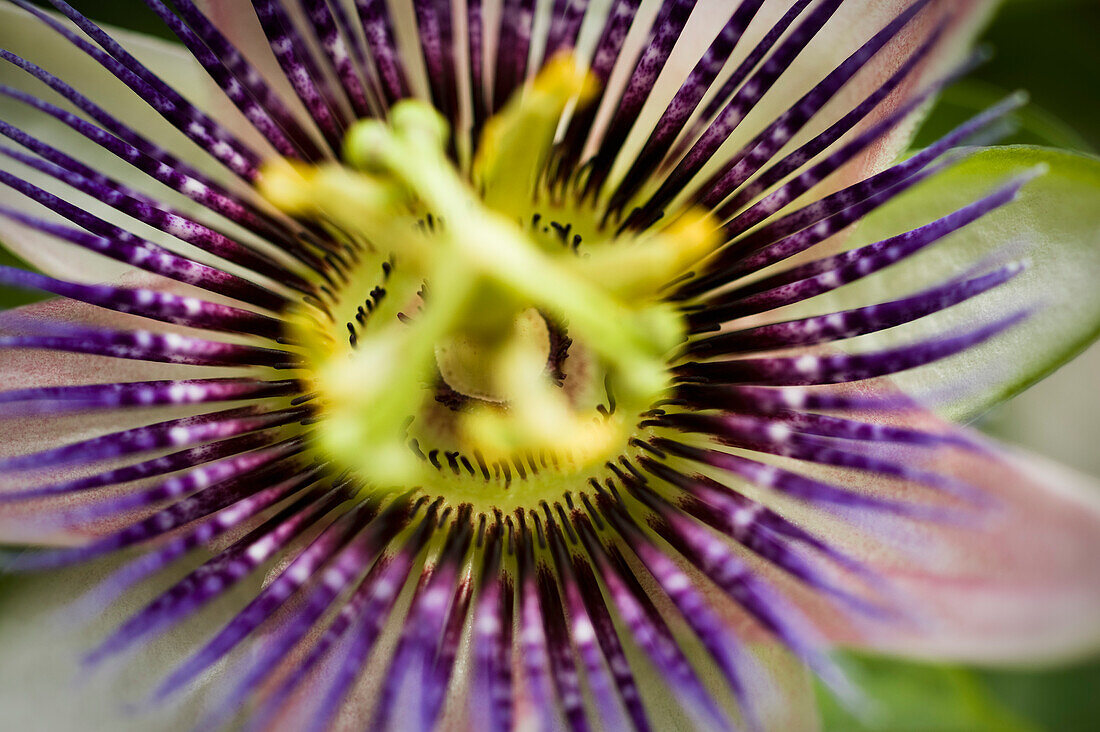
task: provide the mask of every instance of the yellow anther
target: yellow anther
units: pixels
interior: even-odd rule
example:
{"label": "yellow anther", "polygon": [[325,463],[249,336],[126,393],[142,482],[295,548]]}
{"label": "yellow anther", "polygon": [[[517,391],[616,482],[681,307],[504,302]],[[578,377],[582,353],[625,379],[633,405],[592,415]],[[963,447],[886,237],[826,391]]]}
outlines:
{"label": "yellow anther", "polygon": [[314,195],[314,180],[317,168],[279,158],[264,164],[260,171],[257,186],[261,194],[280,210],[292,215],[301,215],[313,213]]}
{"label": "yellow anther", "polygon": [[501,459],[510,455],[547,450],[581,464],[598,463],[606,459],[607,454],[622,443],[624,426],[620,420],[600,418],[591,412],[578,412],[561,389],[551,382],[547,373],[546,355],[540,346],[529,341],[524,327],[518,325],[515,337],[499,354],[494,365],[496,391],[505,397],[506,408],[483,406],[470,411],[459,424],[465,441],[491,459]]}
{"label": "yellow anther", "polygon": [[401,183],[391,178],[357,171],[335,163],[312,166],[285,160],[276,160],[266,164],[261,171],[259,190],[273,205],[291,215],[316,219],[333,225],[338,232],[372,248],[376,245],[384,245],[390,252],[403,255],[406,265],[419,266],[423,258],[424,234],[415,227],[415,201]]}
{"label": "yellow anther", "polygon": [[574,267],[591,280],[628,301],[644,300],[657,296],[661,289],[693,265],[714,251],[720,242],[713,219],[705,213],[693,209],[684,213],[664,230],[642,241],[614,240],[591,250],[588,257],[575,260]]}
{"label": "yellow anther", "polygon": [[[564,51],[557,54],[546,63],[533,80],[530,95],[535,98],[542,97],[553,100],[577,98],[579,104],[586,104],[594,97],[599,88],[599,81],[588,69],[586,65],[580,62],[573,52]],[[521,97],[518,103],[523,103]]]}
{"label": "yellow anther", "polygon": [[715,251],[721,243],[717,222],[709,213],[697,208],[691,208],[683,213],[661,232],[660,236],[667,241],[671,250],[676,253],[677,261],[672,265],[678,275]]}
{"label": "yellow anther", "polygon": [[474,182],[483,190],[486,204],[510,215],[524,210],[530,203],[547,161],[562,112],[573,99],[579,106],[588,102],[598,89],[598,82],[571,53],[562,53],[549,60],[527,89],[513,97],[501,112],[488,121],[483,130],[473,168]]}

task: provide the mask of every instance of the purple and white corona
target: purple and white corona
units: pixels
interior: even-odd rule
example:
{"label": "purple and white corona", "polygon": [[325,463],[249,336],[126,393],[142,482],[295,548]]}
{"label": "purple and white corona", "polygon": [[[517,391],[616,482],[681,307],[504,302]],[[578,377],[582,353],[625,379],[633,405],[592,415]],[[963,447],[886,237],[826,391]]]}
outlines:
{"label": "purple and white corona", "polygon": [[[864,703],[828,652],[839,644],[971,661],[1061,657],[1100,643],[1100,509],[1084,478],[996,446],[942,417],[967,419],[1046,374],[1100,332],[1100,162],[1037,148],[982,148],[1024,99],[1013,94],[925,148],[902,155],[916,116],[939,91],[981,59],[966,49],[989,11],[986,2],[822,0],[361,0],[143,1],[181,42],[150,47],[103,29],[60,0],[52,12],[18,0],[1,10],[0,234],[34,268],[0,267],[0,284],[57,296],[0,316],[0,542],[23,547],[10,571],[47,571],[80,563],[104,577],[79,607],[93,616],[152,581],[168,587],[84,650],[88,668],[141,649],[247,587],[244,601],[210,624],[138,700],[151,730],[172,700],[211,690],[198,729],[804,729],[813,723],[807,668],[848,704]],[[32,58],[47,36],[68,64]]]}

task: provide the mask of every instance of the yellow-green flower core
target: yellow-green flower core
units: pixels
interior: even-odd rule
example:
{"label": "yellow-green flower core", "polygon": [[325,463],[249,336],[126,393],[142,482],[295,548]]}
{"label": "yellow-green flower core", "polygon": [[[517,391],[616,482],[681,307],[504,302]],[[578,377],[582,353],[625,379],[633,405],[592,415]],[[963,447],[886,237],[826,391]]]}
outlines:
{"label": "yellow-green flower core", "polygon": [[358,260],[327,311],[306,306],[291,321],[310,364],[307,376],[321,404],[318,449],[337,466],[351,470],[372,490],[414,487],[480,508],[530,506],[600,472],[602,464],[627,451],[641,414],[665,396],[670,384],[666,361],[685,337],[682,316],[660,298],[661,287],[712,250],[714,226],[703,216],[688,211],[662,230],[618,235],[601,227],[597,208],[551,192],[543,182],[557,121],[567,104],[584,102],[592,90],[591,78],[566,55],[548,64],[535,81],[486,124],[476,156],[465,175],[448,157],[449,130],[439,114],[426,104],[410,100],[394,106],[388,123],[372,119],[354,125],[345,139],[345,163],[303,168],[282,162],[264,170],[263,191],[273,203],[294,216],[316,220],[352,247]]}

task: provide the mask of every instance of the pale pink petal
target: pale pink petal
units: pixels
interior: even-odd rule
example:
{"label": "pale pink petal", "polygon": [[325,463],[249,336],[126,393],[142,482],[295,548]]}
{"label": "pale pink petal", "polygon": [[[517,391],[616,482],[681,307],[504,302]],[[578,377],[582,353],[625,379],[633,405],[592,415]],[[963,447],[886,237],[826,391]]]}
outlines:
{"label": "pale pink petal", "polygon": [[1100,482],[1043,459],[1007,450],[983,456],[957,454],[947,459],[944,468],[986,490],[997,502],[985,519],[972,526],[914,526],[905,538],[911,553],[871,553],[867,560],[909,598],[923,626],[869,634],[863,640],[875,649],[924,658],[986,663],[1050,662],[1100,651]]}
{"label": "pale pink petal", "polygon": [[[848,84],[826,108],[826,114],[837,118],[861,100],[896,71],[940,22],[947,18],[948,25],[937,47],[900,86],[858,126],[857,130],[866,129],[896,110],[906,101],[952,70],[964,59],[999,3],[999,0],[934,0]],[[844,3],[799,61],[809,69],[832,69],[864,39],[868,38],[911,4],[912,0],[867,0],[856,3]],[[817,198],[886,168],[907,148],[929,105],[927,105],[817,188],[810,191],[806,197]],[[776,98],[793,99],[793,88],[785,93],[776,88]]]}
{"label": "pale pink petal", "polygon": [[[826,520],[802,516],[824,539],[862,559],[889,582],[909,619],[879,623],[843,616],[805,589],[789,588],[812,621],[835,643],[930,659],[983,663],[1042,663],[1086,655],[1100,649],[1100,481],[1038,457],[995,444],[978,435],[938,420],[930,411],[916,408],[883,421],[967,436],[982,449],[945,448],[928,450],[878,448],[876,453],[955,477],[977,488],[990,499],[990,507],[964,510],[955,522],[897,520],[861,514]],[[921,503],[959,506],[958,500],[941,498],[927,487],[852,473],[791,463],[806,472],[872,493]],[[861,390],[890,388],[885,381],[861,386]]]}
{"label": "pale pink petal", "polygon": [[[218,376],[221,372],[215,369],[138,361],[44,350],[0,349],[0,389],[7,390],[33,387]],[[49,417],[35,416],[0,415],[0,458],[39,451],[114,431],[143,425],[181,415],[177,408],[121,410]],[[126,516],[70,530],[53,529],[50,517],[53,510],[75,507],[88,499],[78,495],[42,501],[0,504],[0,543],[72,544],[117,529],[133,518]],[[130,329],[148,327],[147,321],[62,298],[57,298],[0,313],[0,333],[14,333],[28,330],[36,323],[81,325]],[[0,491],[8,491],[22,487],[66,480],[111,467],[113,463],[100,463],[94,469],[74,467],[0,475]],[[149,277],[127,278],[130,284],[155,279]],[[161,330],[178,330],[164,325]]]}
{"label": "pale pink petal", "polygon": [[[997,4],[997,0],[934,0],[850,80],[783,152],[792,150],[836,121],[895,73],[946,17],[947,24],[937,46],[880,105],[830,150],[882,120],[955,68],[966,56]],[[747,143],[872,36],[912,4],[914,0],[854,0],[843,4],[751,111],[695,182],[700,184],[730,155]],[[708,45],[728,19],[734,5],[726,0],[703,0],[698,3],[637,121],[611,176],[625,174],[632,154],[638,153],[656,121]],[[808,202],[888,168],[907,148],[928,104],[801,198]],[[765,2],[742,38],[725,72],[729,72],[742,61],[791,6],[790,2]],[[622,88],[647,37],[643,33],[631,33],[608,85],[612,89]],[[616,96],[610,93],[596,119],[595,128],[601,131],[614,113]],[[656,8],[650,8],[650,15],[640,10],[636,22],[648,22]]]}

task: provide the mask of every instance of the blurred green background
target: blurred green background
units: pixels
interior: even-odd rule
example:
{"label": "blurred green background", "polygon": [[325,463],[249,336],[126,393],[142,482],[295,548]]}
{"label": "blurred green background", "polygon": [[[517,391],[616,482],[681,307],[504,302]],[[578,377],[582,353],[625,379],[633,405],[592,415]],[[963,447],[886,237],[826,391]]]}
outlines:
{"label": "blurred green background", "polygon": [[[930,142],[967,117],[1015,89],[1027,89],[1032,103],[1017,116],[1018,129],[1002,142],[1046,145],[1094,153],[1100,150],[1100,2],[1096,0],[1007,0],[983,37],[995,52],[993,59],[943,94],[916,138],[918,146]],[[882,732],[1034,732],[1038,730],[1077,732],[1100,730],[1100,659],[1049,670],[990,670],[907,662],[846,653],[843,661],[877,707],[870,716],[857,718],[836,704],[826,691],[818,691],[825,730],[832,732],[871,730]],[[134,3],[98,0],[72,1],[73,5],[103,22],[168,37],[155,15]],[[1025,407],[1010,406],[987,417],[982,426],[995,435],[1025,441],[1028,415]],[[1096,391],[1096,368],[1100,366],[1100,351],[1094,346],[1071,376],[1055,375],[1061,384],[1036,386],[1053,394],[1057,388],[1073,394],[1079,385],[1068,380],[1074,378]],[[1052,455],[1097,475],[1100,455],[1095,452]],[[0,309],[37,299],[35,294],[0,289]],[[16,580],[0,577],[0,590],[13,591]],[[0,263],[11,263],[11,256],[0,249]],[[1095,443],[1095,434],[1084,441]]]}

